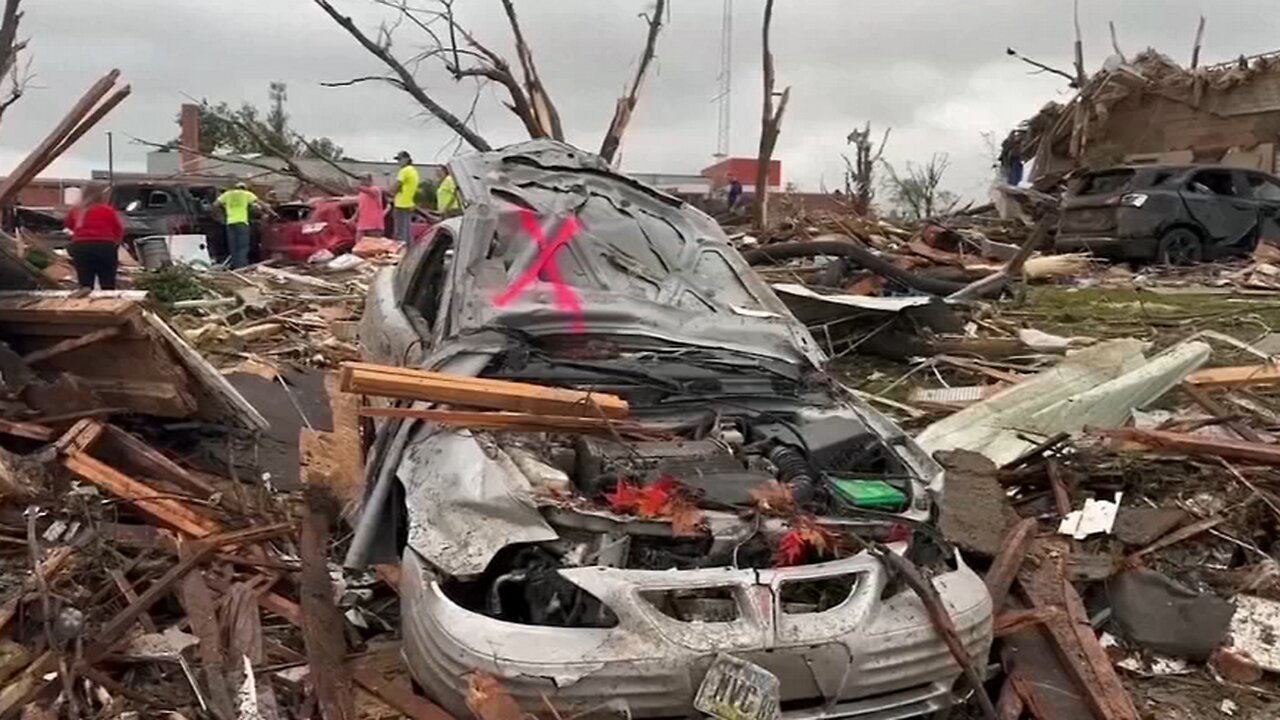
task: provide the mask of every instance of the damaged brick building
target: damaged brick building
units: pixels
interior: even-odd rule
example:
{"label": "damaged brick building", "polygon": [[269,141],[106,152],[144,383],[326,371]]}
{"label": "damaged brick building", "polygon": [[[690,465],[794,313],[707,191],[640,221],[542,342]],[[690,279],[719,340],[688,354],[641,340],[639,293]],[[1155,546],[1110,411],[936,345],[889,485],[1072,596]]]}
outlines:
{"label": "damaged brick building", "polygon": [[1015,132],[1025,160],[1034,160],[1031,179],[1048,181],[1077,166],[1096,168],[1119,164],[1171,164],[1214,163],[1273,172],[1277,169],[1276,151],[1280,146],[1280,51],[1189,70],[1154,50],[1147,50],[1127,62],[1114,55],[1068,104],[1050,103]]}

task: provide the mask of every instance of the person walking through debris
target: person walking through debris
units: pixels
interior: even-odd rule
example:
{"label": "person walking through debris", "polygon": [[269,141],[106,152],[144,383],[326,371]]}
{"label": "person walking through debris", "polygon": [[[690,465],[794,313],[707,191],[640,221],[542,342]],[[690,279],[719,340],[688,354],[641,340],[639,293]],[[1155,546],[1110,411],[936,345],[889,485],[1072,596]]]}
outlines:
{"label": "person walking through debris", "polygon": [[401,166],[397,174],[393,200],[393,213],[395,238],[406,245],[412,241],[412,232],[411,225],[414,211],[416,207],[416,197],[420,181],[419,173],[412,163],[412,158],[408,152],[402,150],[395,157]]}
{"label": "person walking through debris", "polygon": [[251,241],[250,218],[250,207],[261,202],[244,182],[237,182],[234,188],[225,191],[215,200],[215,204],[221,206],[225,215],[226,237],[231,269],[246,267],[249,263]]}
{"label": "person walking through debris", "polygon": [[117,210],[106,202],[106,189],[100,185],[89,185],[83,190],[81,203],[71,209],[66,216],[65,225],[72,235],[69,251],[77,273],[78,283],[81,288],[93,289],[96,281],[100,289],[111,290],[116,288],[119,244],[124,238],[124,224]]}
{"label": "person walking through debris", "polygon": [[442,169],[443,175],[436,189],[436,209],[439,214],[444,215],[452,214],[461,210],[461,205],[457,189],[456,181],[447,167]]}
{"label": "person walking through debris", "polygon": [[361,177],[361,182],[357,189],[358,200],[357,209],[357,241],[368,237],[382,237],[385,231],[385,212],[383,202],[383,189],[375,184],[373,174],[366,174]]}
{"label": "person walking through debris", "polygon": [[743,186],[736,176],[729,176],[728,204],[730,211],[736,211],[742,198],[743,190]]}

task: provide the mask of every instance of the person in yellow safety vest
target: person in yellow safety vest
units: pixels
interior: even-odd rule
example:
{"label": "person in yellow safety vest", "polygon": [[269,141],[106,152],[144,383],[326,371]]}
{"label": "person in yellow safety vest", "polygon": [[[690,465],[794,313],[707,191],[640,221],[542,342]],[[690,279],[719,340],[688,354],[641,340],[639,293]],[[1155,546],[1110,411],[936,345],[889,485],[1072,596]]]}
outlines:
{"label": "person in yellow safety vest", "polygon": [[413,240],[411,225],[416,204],[416,196],[420,182],[419,173],[412,163],[412,158],[408,152],[402,150],[395,156],[401,167],[397,173],[393,201],[393,219],[395,239],[407,244]]}
{"label": "person in yellow safety vest", "polygon": [[456,182],[446,166],[443,171],[444,176],[439,183],[436,190],[436,209],[439,214],[444,215],[452,214],[461,210],[461,203],[458,194]]}

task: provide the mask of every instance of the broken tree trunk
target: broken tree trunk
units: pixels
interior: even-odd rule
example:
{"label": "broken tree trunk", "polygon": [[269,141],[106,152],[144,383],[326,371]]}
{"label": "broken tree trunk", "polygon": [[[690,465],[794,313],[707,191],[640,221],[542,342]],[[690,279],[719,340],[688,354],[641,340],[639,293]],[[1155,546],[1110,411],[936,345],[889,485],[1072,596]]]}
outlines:
{"label": "broken tree trunk", "polygon": [[[599,154],[608,163],[612,164],[637,103],[641,85],[655,56],[657,40],[662,27],[663,16],[666,11],[666,0],[657,0],[652,16],[645,16],[648,21],[648,32],[645,46],[628,94],[618,100],[612,120],[603,140]],[[511,0],[504,0],[507,4]]]}
{"label": "broken tree trunk", "polygon": [[532,137],[548,137],[563,141],[564,135],[562,124],[557,110],[543,84],[537,71],[532,52],[519,23],[512,0],[502,0],[503,7],[513,33],[518,57],[525,79],[525,90],[528,99],[531,119],[541,134]]}
{"label": "broken tree trunk", "polygon": [[761,134],[757,159],[754,212],[754,219],[757,230],[762,231],[768,227],[768,185],[772,155],[776,146],[783,116],[789,99],[790,87],[783,89],[776,108],[773,101],[775,82],[774,60],[770,46],[770,32],[775,0],[767,0],[762,24],[763,60],[763,90]]}

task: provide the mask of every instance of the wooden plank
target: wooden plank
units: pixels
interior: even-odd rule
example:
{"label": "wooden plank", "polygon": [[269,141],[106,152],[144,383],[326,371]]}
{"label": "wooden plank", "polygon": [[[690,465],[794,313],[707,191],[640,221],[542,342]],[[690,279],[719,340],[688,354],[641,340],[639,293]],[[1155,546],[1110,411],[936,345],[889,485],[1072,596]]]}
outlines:
{"label": "wooden plank", "polygon": [[1280,449],[1278,445],[1205,438],[1185,433],[1131,428],[1117,428],[1097,431],[1106,436],[1152,448],[1190,455],[1205,455],[1260,464],[1280,465]]}
{"label": "wooden plank", "polygon": [[1058,619],[1065,616],[1065,611],[1057,607],[1050,606],[1027,610],[1015,610],[1003,612],[996,615],[993,624],[993,633],[995,637],[1000,638]]}
{"label": "wooden plank", "polygon": [[[200,571],[194,570],[185,575],[179,582],[178,593],[192,631],[200,640],[197,648],[204,677],[204,685],[209,691],[209,702],[214,715],[221,720],[233,720],[235,716],[231,689],[227,679],[227,659],[223,644],[223,631],[217,615],[218,603]],[[179,557],[189,556],[194,551],[187,544],[179,547]]]}
{"label": "wooden plank", "polygon": [[595,393],[509,381],[465,377],[421,370],[355,363],[345,363],[342,369],[342,387],[344,391],[377,396],[426,401],[471,407],[510,411],[585,417],[625,418],[629,413],[628,403],[620,397],[603,393]]}
{"label": "wooden plank", "polygon": [[83,419],[78,421],[61,436],[55,443],[55,447],[60,454],[67,454],[77,452],[87,452],[98,440],[104,432],[105,426],[99,421],[92,419]]}
{"label": "wooden plank", "polygon": [[50,358],[88,346],[103,340],[118,336],[122,332],[119,326],[108,326],[78,337],[73,337],[62,340],[43,348],[26,354],[22,359],[28,364],[33,365]]}
{"label": "wooden plank", "polygon": [[111,446],[127,455],[129,461],[147,476],[168,481],[198,495],[212,496],[218,489],[189,472],[161,452],[135,436],[113,425],[107,425],[106,429],[107,439]]}
{"label": "wooden plank", "polygon": [[44,425],[28,422],[20,422],[0,418],[0,433],[40,441],[48,441],[53,439],[56,433],[53,429]]}
{"label": "wooden plank", "polygon": [[1218,515],[1209,517],[1175,530],[1171,532],[1147,546],[1129,555],[1125,560],[1126,565],[1132,563],[1144,556],[1192,537],[1215,527],[1226,520],[1226,515]]}
{"label": "wooden plank", "polygon": [[1035,538],[1039,523],[1033,518],[1026,518],[1014,525],[1005,536],[1000,553],[995,559],[987,573],[985,580],[992,598],[993,612],[999,613],[1024,561],[1027,552]]}
{"label": "wooden plank", "polygon": [[1138,713],[1112,665],[1110,658],[1099,642],[1084,612],[1083,604],[1066,575],[1066,561],[1070,553],[1070,544],[1059,538],[1037,541],[1035,555],[1040,562],[1020,577],[1021,586],[1035,609],[1058,608],[1063,613],[1046,619],[1045,626],[1063,663],[1101,720],[1141,720]]}
{"label": "wooden plank", "polygon": [[1061,466],[1055,459],[1051,458],[1045,462],[1045,471],[1050,483],[1057,511],[1060,517],[1066,517],[1072,510],[1071,498],[1065,483],[1061,475]]}
{"label": "wooden plank", "polygon": [[1217,418],[1225,418],[1224,424],[1244,440],[1253,443],[1261,443],[1265,442],[1263,438],[1245,423],[1237,418],[1218,402],[1204,389],[1198,386],[1184,383],[1179,388],[1198,405],[1207,412]]}
{"label": "wooden plank", "polygon": [[326,720],[355,720],[353,682],[343,663],[346,653],[346,644],[343,632],[345,621],[334,603],[334,590],[327,566],[327,551],[329,536],[328,504],[336,505],[331,511],[337,513],[336,500],[320,487],[308,491],[308,509],[303,524],[299,547],[302,564],[300,595],[303,618],[303,634],[311,675],[322,717]]}
{"label": "wooden plank", "polygon": [[1182,381],[1188,385],[1206,388],[1242,387],[1253,385],[1267,385],[1280,383],[1280,365],[1253,365],[1202,369],[1190,374]]}
{"label": "wooden plank", "polygon": [[451,427],[461,427],[476,430],[499,430],[515,432],[553,432],[608,433],[621,432],[645,434],[663,434],[662,430],[632,423],[615,421],[598,418],[543,415],[527,413],[425,409],[361,407],[360,414],[365,416],[406,418],[419,419]]}
{"label": "wooden plank", "polygon": [[220,530],[219,524],[177,500],[162,496],[147,485],[132,479],[108,465],[82,452],[74,452],[63,458],[63,463],[69,470],[93,484],[129,502],[167,526],[197,538],[215,534]]}
{"label": "wooden plank", "polygon": [[0,298],[0,323],[29,323],[43,325],[58,325],[77,324],[99,326],[105,325],[116,326],[127,322],[131,314],[141,311],[141,305],[137,300],[114,298],[74,298],[29,296]]}

